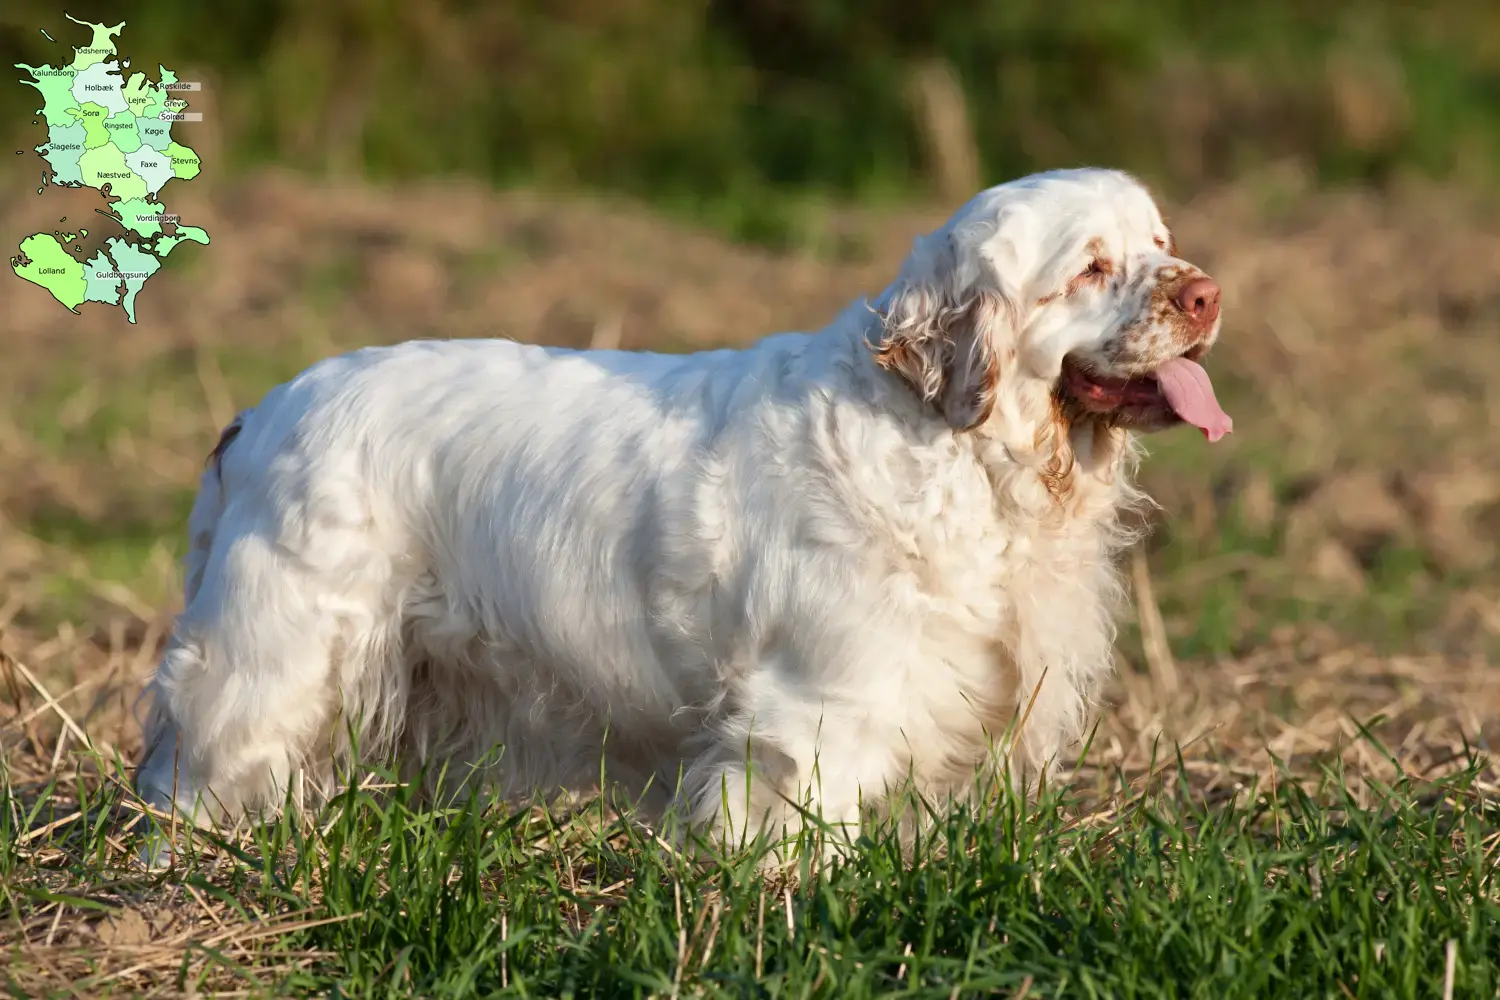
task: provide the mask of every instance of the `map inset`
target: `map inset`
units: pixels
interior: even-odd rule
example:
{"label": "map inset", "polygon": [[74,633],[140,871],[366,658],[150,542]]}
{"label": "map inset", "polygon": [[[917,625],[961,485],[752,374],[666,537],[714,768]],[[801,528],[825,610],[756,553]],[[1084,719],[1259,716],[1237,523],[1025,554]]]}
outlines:
{"label": "map inset", "polygon": [[122,307],[130,323],[136,322],[135,297],[172,249],[187,241],[208,245],[210,236],[201,228],[182,225],[159,196],[171,180],[191,180],[202,168],[197,154],[172,138],[173,124],[202,117],[185,110],[189,102],[179,94],[201,90],[200,84],[180,81],[172,71],[160,66],[156,82],[140,71],[125,77],[131,61],[119,58],[115,42],[126,23],[109,26],[65,17],[93,31],[89,45],[73,49],[73,59],[61,65],[15,66],[28,74],[21,81],[37,90],[43,102],[35,124],[46,124],[47,140],[35,148],[47,165],[39,195],[50,185],[99,190],[108,208],[97,210],[123,227],[122,235],[108,239],[90,260],[82,260],[80,239],[89,231],[38,233],[24,238],[10,263],[17,275],[48,290],[62,305],[75,312],[84,301]]}

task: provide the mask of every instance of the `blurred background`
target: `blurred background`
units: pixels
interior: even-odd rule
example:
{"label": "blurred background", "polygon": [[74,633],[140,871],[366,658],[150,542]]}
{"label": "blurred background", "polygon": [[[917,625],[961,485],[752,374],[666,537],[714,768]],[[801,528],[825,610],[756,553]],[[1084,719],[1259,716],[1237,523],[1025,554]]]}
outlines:
{"label": "blurred background", "polygon": [[[102,305],[71,315],[40,289],[8,276],[0,287],[0,623],[6,648],[67,692],[80,717],[111,719],[146,672],[181,591],[177,564],[201,459],[232,414],[316,358],[349,347],[420,337],[510,336],[551,343],[679,350],[745,342],[775,330],[821,326],[847,301],[885,286],[910,244],[977,189],[1037,169],[1090,163],[1133,169],[1157,192],[1183,251],[1225,286],[1226,333],[1210,364],[1237,431],[1214,449],[1186,430],[1155,436],[1144,477],[1164,507],[1144,558],[1130,566],[1141,609],[1122,636],[1122,677],[1111,694],[1108,754],[1137,762],[1156,734],[1213,737],[1243,771],[1344,746],[1360,721],[1379,715],[1381,736],[1431,767],[1497,735],[1500,493],[1500,227],[1500,5],[1482,0],[1256,0],[1110,0],[898,3],[891,0],[577,0],[78,3],[66,10],[84,21],[127,22],[118,45],[136,69],[163,64],[206,89],[184,95],[205,118],[175,131],[205,162],[197,179],[168,183],[162,201],[213,241],[177,251],[139,297],[137,326]],[[101,206],[96,191],[37,190],[35,91],[0,73],[0,131],[21,153],[0,165],[0,235],[7,245]],[[52,2],[8,0],[0,12],[0,62],[55,63],[88,39]]]}
{"label": "blurred background", "polygon": [[[1500,8],[1481,0],[1214,3],[1209,0],[1115,0],[901,3],[884,0],[658,0],[461,2],[227,0],[213,4],[158,2],[72,4],[67,12],[86,20],[129,23],[124,42],[140,54],[213,80],[224,146],[218,176],[270,161],[324,175],[354,174],[388,182],[457,175],[491,184],[608,189],[713,220],[734,236],[784,244],[797,226],[784,202],[815,196],[879,204],[968,191],[976,182],[1071,162],[1111,162],[1143,172],[1178,194],[1290,157],[1325,181],[1388,184],[1409,173],[1487,183],[1500,160]],[[47,25],[56,39],[79,33],[50,1],[9,0],[0,45],[6,63],[42,60],[53,48],[36,30]],[[26,90],[7,86],[1,105],[11,123],[32,110]]]}

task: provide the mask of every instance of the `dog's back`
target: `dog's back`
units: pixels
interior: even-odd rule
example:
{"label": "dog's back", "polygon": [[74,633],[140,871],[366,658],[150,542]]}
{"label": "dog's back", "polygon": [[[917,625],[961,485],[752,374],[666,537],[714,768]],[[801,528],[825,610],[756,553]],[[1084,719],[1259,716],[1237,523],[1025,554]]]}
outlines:
{"label": "dog's back", "polygon": [[[399,749],[404,761],[478,759],[498,743],[507,747],[498,773],[510,791],[584,783],[597,777],[607,729],[614,776],[636,787],[671,785],[717,700],[716,664],[729,656],[741,624],[710,604],[734,605],[736,547],[752,532],[759,547],[776,545],[754,522],[778,516],[753,510],[762,462],[723,463],[714,456],[759,453],[765,419],[746,419],[745,410],[764,408],[775,420],[777,393],[806,394],[829,364],[797,368],[811,338],[791,334],[748,349],[681,356],[556,350],[498,341],[419,342],[362,350],[318,363],[234,419],[209,458],[191,518],[185,609],[152,687],[158,703],[140,787],[165,806],[174,786],[184,806],[215,775],[215,798],[228,812],[277,801],[294,769],[323,779],[353,732],[364,755]],[[185,770],[172,774],[177,753],[187,754]]]}

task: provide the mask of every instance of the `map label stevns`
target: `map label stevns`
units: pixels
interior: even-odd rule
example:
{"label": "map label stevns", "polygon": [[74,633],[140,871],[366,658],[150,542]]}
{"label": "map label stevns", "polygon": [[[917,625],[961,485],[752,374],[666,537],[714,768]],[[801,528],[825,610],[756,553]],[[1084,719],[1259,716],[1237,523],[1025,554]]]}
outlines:
{"label": "map label stevns", "polygon": [[16,66],[27,74],[21,81],[37,90],[43,103],[36,113],[47,128],[47,140],[35,148],[46,164],[40,195],[51,185],[98,190],[107,208],[98,210],[122,227],[89,260],[83,260],[81,238],[87,231],[31,234],[23,239],[10,263],[16,275],[47,290],[70,311],[89,301],[122,307],[129,322],[136,323],[135,298],[174,248],[186,241],[207,245],[210,237],[203,229],[182,224],[179,215],[168,210],[159,193],[172,180],[187,181],[197,176],[202,165],[195,151],[175,141],[171,133],[174,122],[203,120],[201,113],[185,111],[190,101],[179,95],[202,91],[202,83],[178,80],[174,72],[159,66],[157,81],[144,73],[122,74],[131,61],[120,59],[115,42],[126,23],[109,26],[65,17],[93,32],[89,45],[72,49],[73,58],[64,65]]}

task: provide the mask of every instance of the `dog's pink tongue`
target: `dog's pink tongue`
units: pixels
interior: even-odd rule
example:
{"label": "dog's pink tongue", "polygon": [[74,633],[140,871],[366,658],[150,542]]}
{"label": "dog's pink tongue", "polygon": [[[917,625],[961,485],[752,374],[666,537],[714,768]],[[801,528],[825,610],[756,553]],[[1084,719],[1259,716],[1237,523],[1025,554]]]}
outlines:
{"label": "dog's pink tongue", "polygon": [[1184,421],[1200,428],[1210,442],[1216,442],[1233,430],[1232,418],[1224,412],[1217,401],[1210,378],[1202,365],[1179,356],[1156,371],[1156,379],[1169,405]]}

